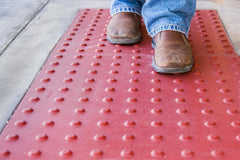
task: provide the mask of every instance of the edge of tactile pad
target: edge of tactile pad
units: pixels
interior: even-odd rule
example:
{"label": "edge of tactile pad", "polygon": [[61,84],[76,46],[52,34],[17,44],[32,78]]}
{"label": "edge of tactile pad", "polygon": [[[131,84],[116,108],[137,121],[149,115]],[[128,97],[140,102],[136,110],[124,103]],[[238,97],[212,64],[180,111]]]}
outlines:
{"label": "edge of tactile pad", "polygon": [[239,57],[234,54],[234,50],[215,11],[197,11],[193,20],[191,30],[189,34],[189,39],[195,55],[195,62],[193,70],[189,74],[179,75],[160,75],[152,70],[151,63],[153,52],[151,48],[151,40],[144,29],[143,41],[139,44],[131,46],[112,45],[106,42],[106,23],[100,18],[105,18],[107,23],[109,19],[108,10],[97,9],[93,10],[86,9],[79,12],[77,16],[57,44],[45,64],[28,91],[8,124],[2,132],[0,138],[0,159],[25,159],[29,158],[40,159],[56,159],[61,158],[74,159],[78,158],[85,159],[160,159],[222,159],[235,160],[240,158],[238,154],[240,138],[239,129],[240,125],[239,118],[239,99],[235,93],[239,93],[240,75],[239,69],[240,65]]}

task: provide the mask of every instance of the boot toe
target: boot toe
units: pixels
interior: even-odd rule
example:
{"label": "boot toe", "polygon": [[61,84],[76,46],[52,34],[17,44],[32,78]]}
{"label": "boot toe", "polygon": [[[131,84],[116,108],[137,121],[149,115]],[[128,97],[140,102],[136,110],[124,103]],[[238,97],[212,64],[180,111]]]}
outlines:
{"label": "boot toe", "polygon": [[133,13],[118,13],[111,19],[109,24],[107,28],[107,38],[110,43],[115,44],[132,44],[139,43],[141,39],[140,25],[141,17]]}

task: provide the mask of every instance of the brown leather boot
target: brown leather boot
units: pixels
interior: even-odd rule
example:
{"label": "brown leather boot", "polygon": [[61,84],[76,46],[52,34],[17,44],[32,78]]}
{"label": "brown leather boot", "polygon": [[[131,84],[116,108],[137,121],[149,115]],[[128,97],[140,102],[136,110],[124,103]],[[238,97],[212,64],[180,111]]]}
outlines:
{"label": "brown leather boot", "polygon": [[166,30],[168,31],[163,31],[159,33],[154,37],[154,41],[156,45],[155,48],[155,52],[153,60],[153,67],[156,72],[163,73],[185,73],[191,71],[193,64],[193,57],[192,50],[188,41],[186,37],[183,33],[175,31],[170,31]]}
{"label": "brown leather boot", "polygon": [[141,40],[141,34],[140,30],[141,22],[141,17],[138,15],[134,13],[128,12],[121,12],[116,14],[115,14],[110,21],[107,28],[107,39],[110,43],[115,44],[135,44],[140,42]]}

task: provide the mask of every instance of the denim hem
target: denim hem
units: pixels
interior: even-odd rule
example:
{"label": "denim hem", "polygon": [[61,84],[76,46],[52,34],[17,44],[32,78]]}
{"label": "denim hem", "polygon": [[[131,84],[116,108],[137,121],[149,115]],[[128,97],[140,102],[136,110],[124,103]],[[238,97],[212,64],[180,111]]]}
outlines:
{"label": "denim hem", "polygon": [[116,13],[125,12],[129,12],[139,14],[137,15],[141,16],[141,11],[142,10],[131,7],[123,7],[121,8],[111,8],[110,12],[111,16],[115,15]]}
{"label": "denim hem", "polygon": [[167,25],[161,25],[160,27],[156,28],[153,30],[149,32],[149,34],[152,38],[158,33],[162,31],[167,30],[177,31],[182,33],[186,35],[187,38],[188,36],[188,30],[186,30],[183,28],[177,25],[171,24]]}

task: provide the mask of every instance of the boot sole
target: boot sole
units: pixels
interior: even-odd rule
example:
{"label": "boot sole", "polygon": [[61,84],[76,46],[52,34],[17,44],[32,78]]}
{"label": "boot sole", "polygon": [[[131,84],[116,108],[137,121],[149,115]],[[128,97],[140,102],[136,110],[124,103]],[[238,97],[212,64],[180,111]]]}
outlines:
{"label": "boot sole", "polygon": [[140,32],[139,34],[136,38],[132,39],[116,39],[110,38],[108,35],[107,38],[108,42],[112,44],[117,44],[128,45],[140,43],[140,42],[142,38],[142,34]]}
{"label": "boot sole", "polygon": [[155,57],[153,57],[152,66],[155,71],[159,73],[169,73],[167,74],[176,73],[186,73],[191,71],[193,66],[193,62],[188,65],[183,68],[168,68],[156,66],[158,65],[155,63]]}

